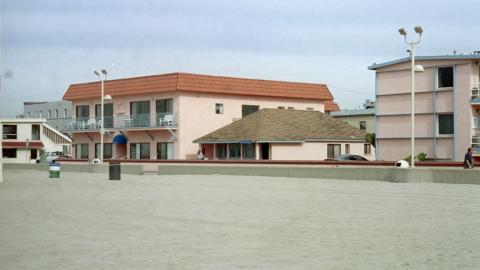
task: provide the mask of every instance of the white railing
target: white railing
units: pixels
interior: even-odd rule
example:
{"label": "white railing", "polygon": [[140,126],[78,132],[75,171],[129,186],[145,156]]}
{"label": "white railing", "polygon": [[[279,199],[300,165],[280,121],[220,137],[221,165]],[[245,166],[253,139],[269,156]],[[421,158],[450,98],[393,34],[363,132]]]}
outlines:
{"label": "white railing", "polygon": [[[150,128],[162,128],[177,127],[177,120],[174,113],[151,113],[149,114],[136,114],[128,115],[106,116],[104,118],[104,129],[127,129]],[[74,119],[66,124],[64,130],[68,131],[95,130],[99,130],[103,124],[100,118],[82,118],[80,119]]]}
{"label": "white railing", "polygon": [[476,84],[472,84],[471,93],[471,100],[475,100],[480,99],[480,84],[478,83],[474,83]]}
{"label": "white railing", "polygon": [[480,136],[473,136],[472,139],[472,149],[475,154],[480,154]]}

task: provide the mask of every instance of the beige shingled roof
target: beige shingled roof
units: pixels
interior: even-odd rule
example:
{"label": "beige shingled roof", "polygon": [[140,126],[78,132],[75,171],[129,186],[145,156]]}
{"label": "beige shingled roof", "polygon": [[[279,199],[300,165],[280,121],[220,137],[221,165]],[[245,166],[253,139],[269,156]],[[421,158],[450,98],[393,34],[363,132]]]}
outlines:
{"label": "beige shingled roof", "polygon": [[256,112],[195,140],[194,143],[218,143],[247,141],[258,142],[293,142],[316,141],[365,141],[365,132],[350,125],[330,117],[321,112],[315,111],[292,110],[286,109],[263,109]]}

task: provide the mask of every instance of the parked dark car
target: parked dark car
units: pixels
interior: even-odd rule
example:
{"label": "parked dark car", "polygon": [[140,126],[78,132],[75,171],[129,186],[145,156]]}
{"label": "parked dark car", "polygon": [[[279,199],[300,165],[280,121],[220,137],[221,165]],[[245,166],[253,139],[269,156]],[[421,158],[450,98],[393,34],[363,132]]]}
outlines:
{"label": "parked dark car", "polygon": [[345,155],[341,155],[335,158],[336,161],[368,161],[367,159],[361,156],[357,155],[347,154],[343,154]]}

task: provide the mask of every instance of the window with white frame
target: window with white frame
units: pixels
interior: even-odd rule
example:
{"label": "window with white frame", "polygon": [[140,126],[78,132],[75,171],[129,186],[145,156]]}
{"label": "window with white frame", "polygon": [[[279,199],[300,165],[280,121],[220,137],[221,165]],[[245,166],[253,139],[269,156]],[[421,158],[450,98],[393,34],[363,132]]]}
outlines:
{"label": "window with white frame", "polygon": [[454,133],[454,119],[453,114],[439,114],[437,120],[438,118],[438,135],[450,135]]}
{"label": "window with white frame", "polygon": [[[111,159],[113,156],[113,147],[112,143],[104,143],[103,146],[104,150],[103,153],[104,159]],[[100,143],[96,143],[95,146],[95,158],[97,158],[98,159],[100,155],[101,144]]]}
{"label": "window with white frame", "polygon": [[446,88],[453,87],[454,85],[454,70],[452,66],[448,67],[441,67],[437,69],[438,84],[438,88]]}
{"label": "window with white frame", "polygon": [[173,159],[174,144],[170,142],[158,142],[157,145],[157,159],[169,159],[167,160]]}
{"label": "window with white frame", "polygon": [[79,159],[88,159],[89,153],[89,144],[76,144],[75,150],[76,152],[76,158]]}
{"label": "window with white frame", "polygon": [[131,143],[130,146],[130,159],[150,159],[150,144],[148,143]]}
{"label": "window with white frame", "polygon": [[242,158],[245,159],[255,159],[256,154],[255,151],[255,144],[251,143],[252,144],[242,144]]}
{"label": "window with white frame", "polygon": [[370,155],[371,153],[371,144],[364,144],[364,154],[366,155]]}
{"label": "window with white frame", "polygon": [[339,144],[327,144],[327,158],[332,159],[336,158],[337,156],[341,155],[341,145]]}
{"label": "window with white frame", "polygon": [[224,105],[220,103],[216,103],[215,106],[215,113],[218,114],[223,114],[224,112]]}
{"label": "window with white frame", "polygon": [[2,129],[3,139],[17,139],[17,126],[15,125],[3,125]]}

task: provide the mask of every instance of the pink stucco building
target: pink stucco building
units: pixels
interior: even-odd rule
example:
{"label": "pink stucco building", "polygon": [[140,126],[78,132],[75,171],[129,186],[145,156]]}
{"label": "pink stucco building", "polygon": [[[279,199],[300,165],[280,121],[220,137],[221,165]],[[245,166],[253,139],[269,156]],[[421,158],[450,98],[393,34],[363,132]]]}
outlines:
{"label": "pink stucco building", "polygon": [[262,108],[289,108],[324,112],[337,111],[339,106],[333,102],[333,97],[326,85],[316,84],[261,80],[180,73],[158,75],[105,81],[105,95],[112,95],[112,100],[107,101],[104,110],[104,123],[100,123],[100,82],[95,82],[70,85],[62,99],[72,101],[72,122],[67,125],[64,131],[70,133],[73,139],[74,153],[76,158],[93,160],[100,152],[100,142],[99,127],[103,124],[107,131],[105,137],[104,158],[124,159],[195,159],[198,146],[193,140]]}
{"label": "pink stucco building", "polygon": [[[416,56],[416,64],[424,66],[424,71],[416,73],[415,82],[415,153],[426,152],[428,158],[462,161],[468,147],[474,147],[477,158],[480,154],[480,131],[479,127],[480,111],[479,81],[480,73],[480,53],[468,55],[426,56]],[[368,69],[376,71],[376,156],[378,160],[398,160],[410,155],[411,119],[411,66],[410,57],[371,66]]]}

